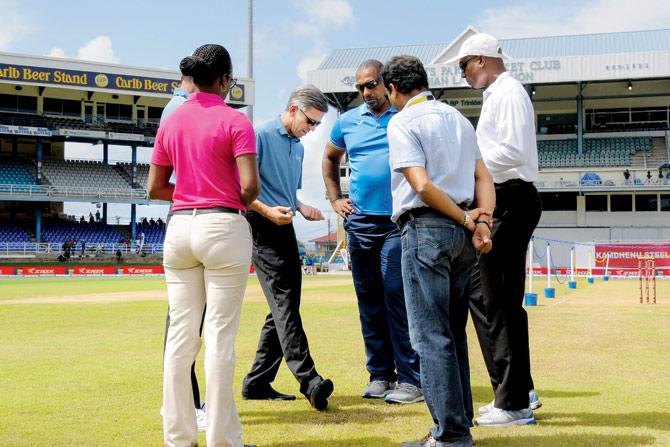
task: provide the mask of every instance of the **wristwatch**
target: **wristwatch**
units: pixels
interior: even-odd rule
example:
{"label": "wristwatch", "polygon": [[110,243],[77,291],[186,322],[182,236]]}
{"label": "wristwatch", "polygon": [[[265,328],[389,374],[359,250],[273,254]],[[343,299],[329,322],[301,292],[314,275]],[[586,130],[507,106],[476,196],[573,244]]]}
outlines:
{"label": "wristwatch", "polygon": [[463,223],[462,221],[462,226],[467,228],[472,221],[472,219],[469,213],[470,212],[465,211],[464,214]]}

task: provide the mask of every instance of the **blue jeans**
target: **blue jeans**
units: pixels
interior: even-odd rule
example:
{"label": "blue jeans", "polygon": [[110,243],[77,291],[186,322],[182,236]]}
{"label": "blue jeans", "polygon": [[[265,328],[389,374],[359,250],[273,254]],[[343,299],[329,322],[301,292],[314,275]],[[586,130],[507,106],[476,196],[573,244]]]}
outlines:
{"label": "blue jeans", "polygon": [[345,221],[345,228],[348,232],[349,250],[351,258],[353,279],[358,301],[359,312],[367,359],[366,366],[372,380],[388,380],[420,386],[419,363],[418,356],[412,348],[409,338],[401,269],[401,254],[400,233],[396,225],[392,223],[389,216],[372,216],[353,214]]}
{"label": "blue jeans", "polygon": [[466,331],[471,270],[475,261],[475,251],[466,230],[438,213],[428,212],[407,222],[402,229],[402,272],[408,316],[410,337],[413,348],[419,353],[421,372],[421,381],[426,402],[436,425],[432,430],[433,438],[442,441],[454,441],[469,438],[473,413]]}

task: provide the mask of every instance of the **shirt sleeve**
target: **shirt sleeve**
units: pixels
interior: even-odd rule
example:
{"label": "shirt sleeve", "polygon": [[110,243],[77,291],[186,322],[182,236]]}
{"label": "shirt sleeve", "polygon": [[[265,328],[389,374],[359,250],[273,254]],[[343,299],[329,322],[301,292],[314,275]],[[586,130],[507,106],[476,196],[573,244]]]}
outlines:
{"label": "shirt sleeve", "polygon": [[163,128],[159,128],[155,141],[153,150],[152,154],[151,163],[156,165],[165,166],[173,166],[166,149],[163,143],[164,137],[164,133]]}
{"label": "shirt sleeve", "polygon": [[489,168],[498,171],[502,171],[519,167],[524,165],[530,157],[531,146],[527,140],[530,134],[534,135],[534,122],[532,109],[530,113],[523,99],[513,92],[507,92],[500,99],[496,108],[497,113],[496,126],[497,144],[487,151],[487,164]]}
{"label": "shirt sleeve", "polygon": [[302,147],[302,150],[300,156],[300,166],[298,178],[298,184],[297,189],[302,189],[302,181],[303,171],[304,151],[304,147]]}
{"label": "shirt sleeve", "polygon": [[425,167],[426,163],[425,154],[419,140],[410,130],[405,124],[392,119],[388,126],[389,156],[389,161],[391,169],[397,172],[406,167]]}
{"label": "shirt sleeve", "polygon": [[261,162],[262,164],[263,149],[264,145],[263,143],[262,132],[257,132],[255,136],[256,147],[257,153],[257,161],[260,171]]}
{"label": "shirt sleeve", "polygon": [[331,130],[330,137],[330,141],[331,145],[338,149],[342,150],[346,150],[346,143],[344,139],[344,136],[342,132],[341,123],[341,118],[338,118],[335,122]]}
{"label": "shirt sleeve", "polygon": [[242,155],[251,154],[257,154],[256,138],[252,124],[245,116],[241,115],[236,123],[231,127],[232,147],[233,156],[236,158]]}

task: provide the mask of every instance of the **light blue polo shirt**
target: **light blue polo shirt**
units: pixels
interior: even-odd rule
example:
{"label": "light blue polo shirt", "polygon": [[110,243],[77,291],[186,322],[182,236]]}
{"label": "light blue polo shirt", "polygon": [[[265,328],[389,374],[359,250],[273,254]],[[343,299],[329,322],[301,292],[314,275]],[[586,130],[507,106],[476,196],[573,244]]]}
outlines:
{"label": "light blue polo shirt", "polygon": [[299,139],[289,135],[281,120],[280,115],[274,119],[263,124],[256,129],[257,154],[261,184],[261,191],[258,199],[265,204],[272,207],[277,206],[290,206],[295,214],[297,208],[297,200],[296,191],[302,187],[302,164],[304,156],[304,148]]}
{"label": "light blue polo shirt", "polygon": [[330,142],[336,148],[347,151],[350,170],[350,197],[358,214],[391,216],[392,212],[391,175],[389,164],[389,149],[387,135],[387,125],[396,112],[393,107],[378,118],[368,108],[367,104],[363,104],[341,115],[336,121],[331,131]]}
{"label": "light blue polo shirt", "polygon": [[189,93],[185,90],[177,87],[174,91],[173,96],[163,110],[161,115],[160,122],[161,124],[182,104],[188,99]]}

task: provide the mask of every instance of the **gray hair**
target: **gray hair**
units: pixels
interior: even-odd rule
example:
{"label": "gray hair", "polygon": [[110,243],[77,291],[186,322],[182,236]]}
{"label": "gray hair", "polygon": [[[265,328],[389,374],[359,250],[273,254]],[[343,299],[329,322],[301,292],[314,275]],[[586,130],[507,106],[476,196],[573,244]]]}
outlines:
{"label": "gray hair", "polygon": [[311,107],[319,111],[326,113],[328,110],[328,102],[326,96],[315,86],[310,84],[306,84],[300,86],[293,91],[290,96],[286,108],[287,111],[292,105],[296,105],[298,108],[303,110]]}
{"label": "gray hair", "polygon": [[383,66],[383,64],[381,61],[374,59],[370,59],[363,61],[358,67],[356,71],[356,73],[357,73],[363,69],[372,68],[376,69],[377,73],[381,74]]}

